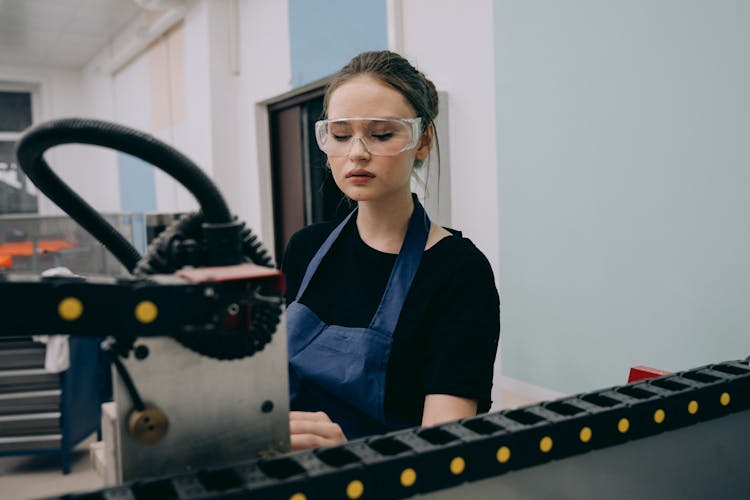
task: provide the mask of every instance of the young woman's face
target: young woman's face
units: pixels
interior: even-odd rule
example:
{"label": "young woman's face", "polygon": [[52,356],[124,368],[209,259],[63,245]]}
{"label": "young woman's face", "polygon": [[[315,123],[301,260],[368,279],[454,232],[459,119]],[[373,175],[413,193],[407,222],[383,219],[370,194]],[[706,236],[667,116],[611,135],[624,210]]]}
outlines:
{"label": "young woman's face", "polygon": [[[421,132],[417,145],[393,156],[383,156],[370,153],[365,142],[387,141],[392,131],[380,128],[383,122],[372,122],[355,120],[332,128],[333,140],[344,141],[354,138],[347,155],[335,156],[329,155],[328,160],[336,185],[350,198],[357,201],[372,201],[383,200],[395,196],[410,196],[410,178],[415,159],[425,160],[429,152],[429,142]],[[416,117],[415,112],[401,93],[373,77],[362,75],[354,78],[338,87],[329,97],[327,115],[329,120],[360,117],[408,119]]]}

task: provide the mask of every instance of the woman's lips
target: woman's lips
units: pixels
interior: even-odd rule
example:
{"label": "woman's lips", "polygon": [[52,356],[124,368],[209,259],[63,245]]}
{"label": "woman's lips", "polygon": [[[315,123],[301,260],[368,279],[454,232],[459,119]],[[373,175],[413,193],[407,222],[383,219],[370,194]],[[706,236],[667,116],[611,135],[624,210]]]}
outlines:
{"label": "woman's lips", "polygon": [[357,184],[362,184],[368,182],[376,176],[370,172],[365,170],[358,169],[348,172],[346,175],[346,179],[350,182]]}

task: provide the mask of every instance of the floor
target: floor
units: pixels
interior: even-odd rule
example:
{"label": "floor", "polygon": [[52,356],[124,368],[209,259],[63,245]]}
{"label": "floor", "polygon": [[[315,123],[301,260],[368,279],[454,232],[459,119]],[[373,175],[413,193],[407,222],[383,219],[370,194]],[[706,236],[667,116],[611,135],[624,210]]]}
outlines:
{"label": "floor", "polygon": [[71,474],[62,475],[60,464],[60,457],[56,455],[48,455],[0,457],[0,499],[5,500],[25,500],[59,495],[67,493],[95,490],[103,488],[103,482],[90,463],[88,447],[97,437],[94,435],[80,443],[73,452],[71,458]]}

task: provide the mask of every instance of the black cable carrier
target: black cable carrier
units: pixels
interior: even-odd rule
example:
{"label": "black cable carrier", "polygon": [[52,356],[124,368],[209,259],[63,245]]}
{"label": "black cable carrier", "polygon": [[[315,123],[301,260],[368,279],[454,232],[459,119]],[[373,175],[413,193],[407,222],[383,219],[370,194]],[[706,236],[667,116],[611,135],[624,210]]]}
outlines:
{"label": "black cable carrier", "polygon": [[280,295],[283,288],[283,280],[278,270],[249,263],[230,266],[183,269],[172,275],[151,275],[147,277],[110,277],[106,276],[80,277],[59,276],[41,277],[30,275],[0,273],[0,301],[3,305],[3,332],[32,332],[39,335],[60,334],[101,337],[109,335],[121,339],[167,335],[177,339],[202,333],[218,335],[251,330],[253,326],[242,312],[251,307],[256,299],[248,292],[260,284]]}
{"label": "black cable carrier", "polygon": [[[66,495],[58,498],[84,500],[108,500],[238,498],[301,500],[324,499],[394,499],[435,492],[526,468],[581,455],[593,450],[614,447],[690,426],[695,430],[711,421],[728,421],[732,414],[739,414],[742,435],[746,435],[750,417],[750,367],[746,361],[729,361],[638,382],[470,418],[429,428],[414,428],[356,440],[340,446],[293,453],[277,457],[163,478],[141,480],[125,485],[87,493]],[[746,484],[750,459],[738,468]],[[743,492],[721,496],[743,498],[750,486],[745,484]],[[727,445],[742,448],[742,440]],[[597,498],[611,498],[606,491]]]}

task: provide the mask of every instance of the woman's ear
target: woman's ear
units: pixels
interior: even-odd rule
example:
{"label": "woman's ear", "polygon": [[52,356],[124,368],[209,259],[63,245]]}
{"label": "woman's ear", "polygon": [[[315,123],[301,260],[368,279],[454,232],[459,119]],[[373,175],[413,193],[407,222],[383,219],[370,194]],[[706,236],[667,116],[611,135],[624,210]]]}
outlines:
{"label": "woman's ear", "polygon": [[427,159],[431,150],[433,144],[434,132],[433,124],[431,122],[426,130],[422,134],[419,141],[415,156],[415,160],[423,161]]}

